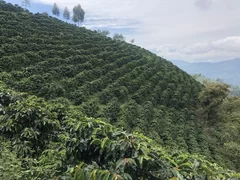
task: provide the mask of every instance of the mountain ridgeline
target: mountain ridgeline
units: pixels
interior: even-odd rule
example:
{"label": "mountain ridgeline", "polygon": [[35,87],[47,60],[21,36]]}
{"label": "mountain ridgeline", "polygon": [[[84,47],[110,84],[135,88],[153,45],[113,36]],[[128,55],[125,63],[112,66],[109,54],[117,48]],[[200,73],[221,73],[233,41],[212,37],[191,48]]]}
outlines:
{"label": "mountain ridgeline", "polygon": [[[0,0],[0,136],[1,144],[0,162],[4,167],[8,167],[11,162],[15,164],[14,168],[0,172],[0,177],[11,179],[28,179],[33,176],[37,179],[46,179],[60,177],[65,180],[73,177],[77,179],[185,179],[228,178],[237,179],[239,174],[226,170],[208,161],[217,162],[221,165],[239,171],[239,165],[235,160],[238,154],[227,157],[218,149],[223,145],[215,137],[209,140],[211,134],[209,125],[214,125],[214,121],[202,121],[210,118],[215,119],[218,113],[211,107],[218,107],[222,100],[218,96],[225,97],[226,86],[222,85],[216,88],[222,90],[220,95],[212,93],[213,87],[204,91],[204,86],[186,73],[166,60],[144,49],[123,41],[113,40],[95,31],[69,24],[43,14],[33,14],[17,5],[8,4]],[[208,94],[217,96],[218,101],[210,102],[213,98],[207,99]],[[207,160],[202,156],[188,154],[197,153],[205,156]],[[202,108],[203,103],[208,109]],[[6,155],[6,161],[1,158]],[[198,97],[203,97],[201,102]],[[16,172],[16,175],[8,172]]]}
{"label": "mountain ridgeline", "polygon": [[232,59],[234,60],[222,61],[213,63],[207,62],[199,62],[191,63],[183,61],[172,61],[173,63],[174,64],[185,71],[190,74],[197,74],[201,73],[202,74],[208,78],[214,79],[218,79],[223,81],[228,84],[230,84],[236,86],[240,86],[240,73],[239,69],[240,63],[240,59]]}

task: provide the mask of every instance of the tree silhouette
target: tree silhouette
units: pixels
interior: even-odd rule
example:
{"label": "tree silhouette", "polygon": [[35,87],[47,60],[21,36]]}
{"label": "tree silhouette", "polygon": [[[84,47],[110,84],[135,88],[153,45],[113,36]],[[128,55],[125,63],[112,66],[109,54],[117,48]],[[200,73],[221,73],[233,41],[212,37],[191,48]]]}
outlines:
{"label": "tree silhouette", "polygon": [[113,40],[124,41],[125,39],[125,37],[121,34],[115,33],[113,37]]}
{"label": "tree silhouette", "polygon": [[58,7],[56,3],[55,2],[52,9],[52,13],[57,16],[61,15],[60,14],[59,8]]}
{"label": "tree silhouette", "polygon": [[66,21],[70,19],[70,13],[67,7],[65,7],[63,15],[63,18],[67,20]]}
{"label": "tree silhouette", "polygon": [[80,23],[82,23],[84,20],[85,13],[80,4],[78,5],[73,8],[73,15],[72,19],[76,24],[77,22],[79,27]]}
{"label": "tree silhouette", "polygon": [[28,6],[29,8],[30,4],[30,0],[24,0],[22,1],[22,5],[26,10]]}

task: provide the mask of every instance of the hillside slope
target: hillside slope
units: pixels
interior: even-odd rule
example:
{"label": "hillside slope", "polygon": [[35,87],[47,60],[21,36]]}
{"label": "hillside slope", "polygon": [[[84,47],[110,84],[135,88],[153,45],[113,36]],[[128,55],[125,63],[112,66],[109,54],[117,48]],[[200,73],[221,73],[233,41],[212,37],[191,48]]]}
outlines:
{"label": "hillside slope", "polygon": [[48,103],[42,99],[35,96],[30,96],[25,93],[15,92],[9,89],[0,80],[0,179],[16,180],[29,179],[64,179],[87,180],[99,179],[114,180],[130,180],[134,179],[159,180],[174,179],[178,180],[187,179],[237,179],[240,175],[233,171],[227,170],[206,160],[203,156],[189,154],[178,151],[172,149],[169,151],[157,144],[152,140],[138,133],[134,133],[130,134],[98,119],[86,118],[79,112],[79,108],[67,104],[65,99],[65,104],[54,102]]}
{"label": "hillside slope", "polygon": [[165,145],[174,145],[190,152],[203,152],[209,155],[208,146],[201,135],[201,128],[198,129],[195,119],[195,110],[198,94],[202,88],[201,84],[195,81],[192,77],[169,62],[143,49],[125,42],[114,41],[110,38],[104,37],[97,33],[86,29],[77,27],[48,16],[40,14],[30,14],[24,11],[19,7],[15,7],[9,4],[7,5],[2,2],[0,8],[0,20],[1,24],[0,33],[0,67],[1,73],[0,78],[10,87],[23,92],[27,92],[49,100],[63,97],[68,99],[72,104],[81,106],[83,113],[90,117],[99,118],[130,131],[135,130],[155,138],[159,142]]}
{"label": "hillside slope", "polygon": [[[0,133],[4,134],[4,138],[11,139],[11,144],[7,139],[7,150],[12,149],[15,143],[19,144],[17,151],[31,157],[40,155],[45,147],[44,142],[52,147],[56,147],[54,139],[51,145],[48,140],[65,131],[58,129],[59,125],[71,129],[70,134],[74,131],[73,127],[78,125],[77,120],[81,121],[81,117],[86,116],[100,119],[106,123],[98,122],[96,127],[92,128],[91,123],[84,122],[84,127],[83,136],[88,135],[89,131],[95,135],[99,128],[103,128],[104,138],[100,137],[104,144],[97,143],[98,148],[103,148],[107,142],[115,146],[119,139],[108,140],[111,136],[106,137],[105,124],[107,129],[110,123],[114,135],[117,130],[113,127],[123,127],[126,132],[134,132],[142,133],[155,140],[157,144],[173,150],[195,153],[206,155],[209,160],[238,171],[240,169],[237,159],[239,159],[239,143],[237,139],[240,126],[238,107],[239,99],[225,100],[228,90],[225,85],[212,85],[206,88],[186,73],[171,63],[139,47],[105,37],[96,32],[74,26],[45,15],[29,13],[18,6],[14,6],[0,1],[0,80],[7,84],[8,89],[12,89],[34,95],[33,100],[29,99],[23,103],[17,100],[11,107],[9,111],[10,115],[0,114]],[[69,161],[74,161],[74,156],[81,156],[77,153],[83,148],[90,148],[89,141],[73,134],[72,141],[66,146],[71,148],[68,155]],[[39,115],[44,120],[40,123],[40,134],[32,129],[38,127],[30,121],[38,121]],[[86,159],[84,167],[88,170],[97,164],[91,164],[93,159]],[[41,111],[31,113],[27,107],[32,105]],[[70,118],[70,124],[61,124],[64,118]],[[31,143],[35,142],[36,137],[42,139],[33,147]],[[44,118],[46,114],[51,121],[47,125]],[[95,152],[84,151],[87,158]],[[112,165],[102,163],[101,168],[112,167]],[[45,131],[50,132],[52,128],[57,130],[45,136]],[[72,108],[76,110],[68,112],[63,107]],[[21,120],[29,122],[21,127]],[[15,122],[13,117],[21,118]],[[52,148],[51,150],[43,153],[53,153]],[[21,116],[16,112],[20,110],[22,112]],[[3,111],[0,102],[0,113]],[[25,142],[25,136],[30,138]],[[0,94],[0,98],[6,97]],[[81,139],[77,145],[77,139]],[[66,143],[66,139],[61,140]],[[14,154],[8,158],[16,156]],[[144,160],[140,156],[140,161]],[[22,141],[17,140],[21,137]]]}
{"label": "hillside slope", "polygon": [[185,71],[190,74],[196,74],[200,73],[207,77],[207,78],[216,79],[220,79],[224,81],[226,83],[237,86],[240,86],[240,69],[239,71],[240,63],[240,59],[233,59],[235,60],[231,60],[214,63],[203,62],[199,63],[190,63],[183,61],[172,61],[173,63],[174,64]]}

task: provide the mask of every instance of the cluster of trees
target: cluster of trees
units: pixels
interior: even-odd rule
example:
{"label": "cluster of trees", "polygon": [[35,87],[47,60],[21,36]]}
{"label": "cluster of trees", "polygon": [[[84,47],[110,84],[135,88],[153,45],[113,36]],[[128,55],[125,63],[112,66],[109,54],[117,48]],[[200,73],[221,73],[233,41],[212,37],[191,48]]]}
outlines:
{"label": "cluster of trees", "polygon": [[[73,14],[72,18],[73,22],[78,23],[78,27],[84,20],[85,12],[82,8],[80,4],[77,4],[79,5],[73,7]],[[60,15],[60,11],[58,6],[55,2],[52,9],[52,11],[53,15],[58,16]],[[70,18],[70,13],[67,7],[66,6],[63,13],[63,17],[67,22]]]}
{"label": "cluster of trees", "polygon": [[[85,15],[85,11],[82,8],[80,4],[76,5],[78,6],[74,6],[73,11],[72,21],[76,23],[78,23],[78,27],[84,20]],[[70,20],[71,19],[71,15],[69,10],[68,7],[65,7],[63,13],[63,17],[66,21],[66,22]],[[52,11],[53,15],[57,16],[58,18],[60,15],[60,10],[57,4],[55,2],[53,5]],[[112,38],[113,40],[120,41],[125,41],[126,38],[121,34],[117,33],[115,33]],[[23,0],[22,3],[22,5],[26,10],[29,5],[30,7],[30,0]],[[111,33],[107,30],[98,30],[97,32],[102,35],[105,36],[107,36]],[[133,39],[129,42],[133,44],[135,40]],[[44,12],[43,14],[48,16],[48,13]]]}
{"label": "cluster of trees", "polygon": [[230,168],[235,169],[239,171],[240,167],[238,161],[240,157],[240,142],[238,137],[240,136],[240,103],[239,105],[240,100],[238,92],[238,87],[232,86],[222,83],[222,81],[208,79],[201,74],[197,74],[193,76],[193,77],[204,85],[205,89],[200,93],[199,98],[201,105],[198,111],[200,120],[203,125],[203,129],[207,134],[206,139],[210,144],[210,148],[213,153],[213,155],[219,162],[223,162]]}
{"label": "cluster of trees", "polygon": [[[0,34],[1,45],[0,50],[0,79],[10,87],[43,98],[49,102],[61,100],[69,106],[73,106],[84,115],[95,118],[100,118],[105,122],[110,123],[115,126],[122,127],[129,132],[137,131],[153,138],[159,144],[187,152],[204,154],[209,160],[217,162],[232,169],[239,170],[239,166],[236,161],[239,157],[238,148],[239,142],[227,137],[237,137],[237,131],[232,126],[238,127],[239,116],[237,110],[238,99],[229,99],[227,87],[223,85],[211,85],[207,88],[197,82],[189,75],[167,61],[141,48],[122,41],[114,41],[110,38],[105,36],[106,32],[89,31],[84,28],[77,28],[73,25],[61,22],[57,19],[40,14],[27,13],[20,7],[0,1],[0,19],[1,23]],[[39,124],[30,123],[26,120],[24,127],[28,129],[23,131],[23,127],[16,127],[16,138],[23,141],[25,137],[20,137],[23,133],[31,134],[32,139],[27,140],[25,146],[31,148],[24,149],[25,153],[34,156],[40,156],[44,147],[40,141],[34,150],[32,150],[35,136],[39,139],[51,139],[56,132],[51,130],[59,127],[58,122],[53,119],[46,130]],[[83,169],[88,170],[95,166],[91,159],[85,161],[79,170]],[[223,113],[232,112],[235,116],[229,116],[231,123],[224,121],[225,117]],[[31,119],[46,118],[35,114]],[[31,129],[32,125],[40,128],[35,131]],[[228,151],[232,151],[234,155],[226,155]],[[18,114],[12,108],[11,112]],[[6,128],[3,133],[8,134]],[[44,110],[40,109],[37,114]],[[224,139],[220,143],[219,139]],[[114,168],[109,165],[109,169]],[[223,132],[226,128],[227,132]]]}
{"label": "cluster of trees", "polygon": [[[74,5],[73,10],[72,21],[76,23],[78,23],[78,27],[84,20],[85,15],[85,11],[82,8],[80,4],[79,4],[75,6]],[[57,4],[55,2],[53,5],[52,11],[53,15],[54,15],[58,17],[60,16],[60,10]],[[70,12],[68,8],[69,7],[66,7],[64,8],[63,17],[66,21],[70,20],[71,17]],[[30,6],[30,0],[23,0],[22,2],[22,6],[26,9]],[[48,14],[46,13],[45,13],[43,14]]]}
{"label": "cluster of trees", "polygon": [[156,142],[138,133],[128,133],[98,119],[88,118],[84,117],[79,111],[77,107],[71,106],[67,99],[61,98],[47,103],[45,100],[22,93],[15,92],[9,89],[1,82],[0,83],[0,157],[0,178],[12,180],[21,179],[74,179],[78,180],[107,179],[121,180],[144,179],[154,180],[161,179],[224,179],[237,179],[240,175],[233,171],[227,170],[215,164],[210,163],[202,156],[185,153],[172,149],[169,151],[156,144]]}
{"label": "cluster of trees", "polygon": [[[125,41],[126,39],[122,34],[116,33],[115,33],[112,38],[113,40],[118,41]],[[110,32],[107,30],[97,30],[97,34],[98,33],[101,35],[106,37],[110,35]],[[133,44],[135,41],[134,39],[131,39],[130,42],[131,43]]]}
{"label": "cluster of trees", "polygon": [[[193,76],[195,80],[196,80],[205,85],[206,84],[213,83],[217,83],[224,84],[223,80],[219,79],[219,78],[215,80],[207,78],[203,75],[201,74],[194,74]],[[235,96],[240,97],[240,88],[239,86],[229,85],[229,91],[231,92],[229,92],[231,96]]]}
{"label": "cluster of trees", "polygon": [[[85,11],[82,8],[80,4],[76,5],[78,6],[74,6],[73,11],[72,21],[76,23],[78,23],[78,27],[84,20],[85,15]],[[67,21],[69,21],[71,19],[71,15],[69,10],[68,7],[65,7],[63,13],[63,18]],[[57,16],[58,18],[60,15],[60,10],[57,4],[55,2],[53,5],[52,11],[53,15]],[[125,41],[125,37],[121,34],[115,33],[112,38],[117,41]],[[98,30],[97,32],[102,35],[105,36],[107,36],[111,33],[107,30]],[[22,1],[22,5],[26,10],[29,5],[30,7],[30,1],[28,0],[24,0]],[[133,39],[129,41],[131,42],[130,43],[134,44],[134,39]],[[45,13],[43,13],[47,15],[49,14]]]}

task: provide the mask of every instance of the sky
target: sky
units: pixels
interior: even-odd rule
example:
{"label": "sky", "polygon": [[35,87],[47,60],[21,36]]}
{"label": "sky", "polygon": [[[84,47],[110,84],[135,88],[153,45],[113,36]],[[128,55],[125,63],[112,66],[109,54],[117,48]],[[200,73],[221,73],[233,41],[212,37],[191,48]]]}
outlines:
{"label": "sky", "polygon": [[[29,10],[35,12],[49,12],[51,15],[51,7],[55,1],[62,11],[66,5],[70,10],[75,5],[80,4],[85,11],[85,20],[83,24],[86,28],[94,30],[100,29],[105,30],[109,30],[112,34],[117,33],[121,33],[126,37],[126,41],[135,40],[134,44],[138,45],[153,52],[166,59],[171,60],[182,60],[192,62],[196,62],[205,61],[214,62],[233,59],[240,58],[240,0],[119,0],[32,0],[31,6]],[[7,2],[16,3],[22,2],[21,0],[7,0]]]}

